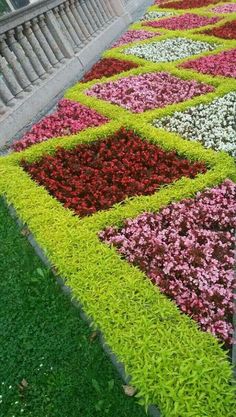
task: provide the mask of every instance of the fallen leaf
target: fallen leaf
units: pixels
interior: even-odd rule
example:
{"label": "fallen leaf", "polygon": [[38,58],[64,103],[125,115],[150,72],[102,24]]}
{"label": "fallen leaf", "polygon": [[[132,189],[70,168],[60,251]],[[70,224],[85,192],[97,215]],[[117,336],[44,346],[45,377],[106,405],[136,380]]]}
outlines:
{"label": "fallen leaf", "polygon": [[89,338],[89,339],[92,343],[98,336],[98,333],[99,332],[96,331],[92,332]]}
{"label": "fallen leaf", "polygon": [[30,234],[30,229],[29,231],[28,227],[24,227],[23,229],[22,227],[21,234],[23,236],[29,236]]}
{"label": "fallen leaf", "polygon": [[28,383],[26,379],[24,378],[23,378],[20,384],[21,384],[21,387],[22,385],[25,389],[28,385]]}
{"label": "fallen leaf", "polygon": [[132,397],[136,394],[137,390],[137,389],[132,386],[128,385],[122,385],[124,391],[126,395]]}
{"label": "fallen leaf", "polygon": [[18,385],[19,390],[20,390],[22,396],[24,394],[25,390],[28,386],[28,383],[26,379],[24,377],[22,380]]}
{"label": "fallen leaf", "polygon": [[51,267],[51,270],[54,276],[58,276],[59,275],[57,269],[55,267]]}

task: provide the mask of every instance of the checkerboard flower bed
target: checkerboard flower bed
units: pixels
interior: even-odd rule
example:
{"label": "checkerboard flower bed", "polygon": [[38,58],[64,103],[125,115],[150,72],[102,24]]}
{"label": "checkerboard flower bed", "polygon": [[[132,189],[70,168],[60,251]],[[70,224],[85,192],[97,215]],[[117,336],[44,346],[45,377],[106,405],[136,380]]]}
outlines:
{"label": "checkerboard flower bed", "polygon": [[230,181],[226,181],[222,186],[198,194],[195,199],[189,199],[166,207],[159,214],[146,213],[133,220],[127,220],[121,230],[114,228],[109,228],[100,234],[101,238],[107,243],[114,245],[125,258],[145,271],[154,284],[158,285],[161,291],[173,299],[183,312],[189,315],[198,322],[203,330],[211,332],[227,344],[232,343],[233,328],[232,324],[233,310],[233,289],[236,284],[234,274],[234,247],[235,243],[234,232],[236,225],[236,185]]}
{"label": "checkerboard flower bed", "polygon": [[206,17],[191,13],[186,13],[186,14],[179,16],[173,17],[159,21],[144,22],[143,25],[144,25],[156,28],[162,28],[172,30],[182,30],[191,29],[212,24],[213,24],[219,21],[219,18],[215,17]]}
{"label": "checkerboard flower bed", "polygon": [[151,109],[164,107],[170,104],[177,103],[208,92],[215,91],[212,86],[192,80],[183,80],[165,72],[161,72],[159,73],[150,73],[137,76],[132,76],[115,81],[102,84],[97,84],[87,91],[87,95],[93,96],[110,102],[110,103],[119,105],[135,113],[141,113]]}
{"label": "checkerboard flower bed", "polygon": [[195,141],[200,141],[205,147],[228,152],[234,157],[236,158],[236,121],[235,117],[236,109],[236,93],[232,92],[222,97],[215,99],[211,104],[201,104],[195,107],[191,107],[183,112],[175,112],[172,116],[168,116],[161,119],[157,119],[152,123],[157,127],[163,128],[169,131],[177,133],[187,139]]}
{"label": "checkerboard flower bed", "polygon": [[118,60],[119,59],[114,59],[104,58],[97,63],[92,67],[90,71],[87,72],[82,81],[83,82],[87,82],[95,79],[99,79],[103,77],[109,77],[124,71],[127,71],[134,68],[136,68],[139,66],[136,64],[131,62]]}
{"label": "checkerboard flower bed", "polygon": [[203,33],[221,38],[228,39],[236,39],[236,20],[230,22],[227,22],[225,25],[217,27],[204,31]]}
{"label": "checkerboard flower bed", "polygon": [[[231,350],[232,334],[232,292],[235,282],[232,276],[235,222],[235,193],[236,169],[234,160],[235,150],[235,124],[236,58],[235,39],[208,37],[201,32],[210,28],[215,31],[235,20],[233,14],[214,14],[213,7],[226,7],[229,2],[201,0],[159,1],[145,13],[145,18],[162,24],[167,21],[183,23],[172,32],[147,26],[148,20],[139,21],[103,54],[103,59],[90,70],[80,82],[68,89],[57,111],[36,124],[13,148],[18,151],[0,158],[0,194],[15,210],[60,276],[64,278],[74,297],[92,321],[94,330],[102,331],[106,344],[124,366],[143,405],[155,404],[163,417],[233,417],[235,409],[235,386],[232,382]],[[194,24],[222,18],[221,22],[187,32],[193,22],[185,17],[194,16]]]}
{"label": "checkerboard flower bed", "polygon": [[220,5],[218,6],[213,8],[212,11],[216,13],[220,13],[224,14],[227,13],[231,13],[236,12],[236,4],[230,3],[224,5]]}
{"label": "checkerboard flower bed", "polygon": [[190,39],[179,37],[175,37],[177,38],[168,39],[157,42],[146,44],[138,45],[128,48],[124,50],[124,54],[129,55],[133,55],[155,63],[162,62],[170,62],[178,60],[209,51],[213,51],[217,46],[216,44],[202,41],[195,41]]}
{"label": "checkerboard flower bed", "polygon": [[123,35],[113,44],[113,48],[118,47],[119,47],[128,43],[145,40],[159,35],[158,33],[154,33],[143,30],[129,30]]}
{"label": "checkerboard flower bed", "polygon": [[44,118],[33,126],[31,130],[24,135],[22,139],[14,143],[12,147],[16,151],[20,151],[32,145],[46,140],[50,138],[69,135],[77,133],[89,127],[99,126],[107,122],[107,118],[99,114],[95,111],[79,103],[66,99],[61,99],[58,105],[57,111],[50,115]]}
{"label": "checkerboard flower bed", "polygon": [[205,7],[211,4],[215,4],[219,3],[219,0],[182,0],[178,1],[169,1],[163,6],[159,6],[161,7],[177,9],[188,9]]}
{"label": "checkerboard flower bed", "polygon": [[106,209],[130,196],[139,195],[148,195],[154,193],[162,184],[169,184],[183,176],[194,177],[198,174],[207,171],[203,163],[192,163],[185,159],[179,158],[175,152],[167,152],[141,139],[131,131],[122,129],[106,140],[89,145],[80,145],[72,150],[59,149],[54,156],[46,156],[34,164],[23,163],[24,168],[39,184],[43,186],[66,207],[71,208],[77,215],[84,216]]}
{"label": "checkerboard flower bed", "polygon": [[207,56],[202,57],[194,60],[190,60],[182,64],[181,68],[192,69],[201,73],[216,76],[220,76],[236,78],[236,49],[231,49],[233,50],[224,51],[218,54]]}

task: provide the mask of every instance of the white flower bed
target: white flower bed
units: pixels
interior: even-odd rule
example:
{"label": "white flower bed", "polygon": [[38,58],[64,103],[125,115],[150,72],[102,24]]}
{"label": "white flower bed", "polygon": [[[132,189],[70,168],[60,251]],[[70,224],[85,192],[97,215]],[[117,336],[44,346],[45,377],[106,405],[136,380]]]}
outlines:
{"label": "white flower bed", "polygon": [[195,107],[191,107],[183,112],[175,112],[172,116],[154,120],[153,124],[157,127],[163,128],[169,131],[177,133],[188,140],[199,141],[206,147],[225,151],[236,157],[236,92],[232,92],[222,97],[216,99],[208,105],[199,105]]}
{"label": "white flower bed", "polygon": [[210,51],[214,50],[218,45],[216,44],[200,41],[196,41],[180,37],[176,37],[176,38],[164,40],[159,42],[155,42],[147,44],[139,45],[125,49],[124,52],[127,55],[134,55],[152,62],[169,62],[185,58],[190,56],[199,54],[203,52]]}
{"label": "white flower bed", "polygon": [[167,17],[175,15],[175,13],[171,12],[165,12],[153,11],[145,14],[140,20],[141,21],[149,21],[154,20],[160,18]]}

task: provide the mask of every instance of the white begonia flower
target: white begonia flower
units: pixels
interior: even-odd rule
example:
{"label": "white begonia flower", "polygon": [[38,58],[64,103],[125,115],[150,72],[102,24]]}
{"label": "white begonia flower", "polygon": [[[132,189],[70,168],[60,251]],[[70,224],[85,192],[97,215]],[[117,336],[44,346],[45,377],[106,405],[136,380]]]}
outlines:
{"label": "white begonia flower", "polygon": [[176,13],[171,12],[151,11],[152,12],[145,13],[145,15],[139,20],[142,21],[149,21],[165,17],[167,17],[175,15]]}
{"label": "white begonia flower", "polygon": [[171,116],[166,117],[159,119],[153,121],[154,126],[176,133],[186,139],[194,141],[200,141],[206,148],[210,148],[227,152],[234,157],[236,157],[236,92],[231,92],[222,97],[215,99],[209,104],[201,104],[195,107],[191,107],[183,112],[176,112]]}
{"label": "white begonia flower", "polygon": [[154,42],[146,44],[137,45],[133,47],[127,48],[122,51],[127,55],[134,55],[152,62],[170,62],[182,59],[190,56],[195,55],[208,51],[212,51],[217,48],[217,44],[200,41],[196,41],[189,39],[178,37],[175,38]]}

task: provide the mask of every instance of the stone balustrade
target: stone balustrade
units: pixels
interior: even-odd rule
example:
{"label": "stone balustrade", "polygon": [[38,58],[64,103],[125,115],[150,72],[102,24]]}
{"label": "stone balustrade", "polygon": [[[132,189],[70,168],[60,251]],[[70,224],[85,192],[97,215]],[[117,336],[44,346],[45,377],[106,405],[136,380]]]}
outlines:
{"label": "stone balustrade", "polygon": [[127,26],[132,20],[131,11],[146,1],[139,0],[41,0],[17,11],[0,18],[0,146],[7,142],[28,123],[68,86],[82,75],[95,59]]}

